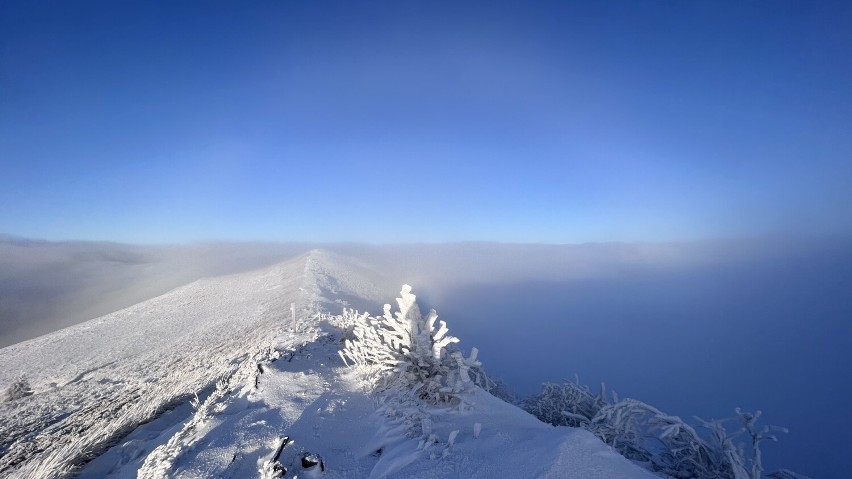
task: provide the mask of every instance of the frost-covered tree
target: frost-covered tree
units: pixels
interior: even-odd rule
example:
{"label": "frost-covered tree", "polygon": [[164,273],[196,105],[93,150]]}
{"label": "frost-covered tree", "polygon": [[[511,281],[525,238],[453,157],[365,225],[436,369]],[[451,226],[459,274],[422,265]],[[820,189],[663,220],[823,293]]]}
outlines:
{"label": "frost-covered tree", "polygon": [[377,391],[391,391],[406,396],[410,395],[434,404],[456,402],[460,399],[460,395],[473,384],[485,384],[486,380],[477,357],[477,349],[473,348],[469,357],[465,357],[455,345],[459,339],[449,334],[445,321],[439,321],[435,310],[430,310],[426,317],[422,315],[409,285],[403,285],[400,296],[397,300],[399,311],[392,313],[390,304],[385,304],[383,316],[375,317],[351,311],[344,311],[345,321],[353,323],[352,333],[355,339],[347,340],[340,355],[344,362],[357,368]]}

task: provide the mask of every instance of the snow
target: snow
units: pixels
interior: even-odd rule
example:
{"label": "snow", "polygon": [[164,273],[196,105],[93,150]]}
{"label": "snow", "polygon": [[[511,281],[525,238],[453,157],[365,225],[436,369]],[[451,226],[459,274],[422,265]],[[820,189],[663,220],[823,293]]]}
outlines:
{"label": "snow", "polygon": [[47,335],[0,350],[0,384],[11,382],[12,377],[22,372],[27,375],[35,395],[25,399],[0,404],[0,445],[4,453],[0,460],[0,475],[23,463],[30,467],[55,462],[41,452],[49,448],[60,464],[76,463],[158,414],[164,408],[214,383],[222,376],[232,373],[242,361],[268,342],[290,303],[309,304],[304,298],[305,266],[308,259],[307,255],[258,272],[200,280],[126,309]]}
{"label": "snow", "polygon": [[[585,430],[550,426],[475,386],[465,393],[472,408],[429,406],[427,419],[419,433],[379,404],[379,398],[368,393],[355,369],[346,367],[338,354],[343,347],[341,330],[321,312],[339,313],[342,305],[376,305],[389,299],[378,293],[384,277],[355,259],[317,249],[295,259],[255,272],[203,279],[115,313],[0,350],[0,384],[9,384],[25,373],[35,394],[0,404],[0,475],[12,477],[60,477],[77,465],[82,478],[233,477],[274,477],[270,462],[283,443],[278,462],[288,471],[283,477],[376,478],[503,477],[602,478],[648,478],[654,476],[626,460]],[[297,304],[297,327],[292,331],[289,304]],[[306,454],[323,463],[304,468]]]}

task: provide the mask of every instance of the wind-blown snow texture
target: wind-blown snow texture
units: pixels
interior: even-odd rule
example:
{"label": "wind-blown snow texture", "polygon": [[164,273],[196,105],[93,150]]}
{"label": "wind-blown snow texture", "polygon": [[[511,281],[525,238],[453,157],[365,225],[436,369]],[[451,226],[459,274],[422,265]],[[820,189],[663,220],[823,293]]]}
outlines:
{"label": "wind-blown snow texture", "polygon": [[[418,449],[419,438],[407,437],[404,426],[378,411],[374,399],[367,395],[357,377],[339,360],[340,330],[318,313],[358,301],[372,305],[383,299],[366,266],[348,258],[322,251],[313,252],[257,272],[200,280],[153,299],[91,321],[0,350],[0,383],[10,383],[23,371],[35,394],[0,405],[0,475],[12,477],[58,477],[81,465],[80,477],[256,477],[283,443],[278,461],[290,470],[286,476],[315,477],[322,466],[326,477],[508,477],[645,478],[654,477],[622,458],[586,431],[552,427],[478,389],[472,392],[473,411],[460,414],[456,409],[435,410],[430,426],[435,439]],[[308,452],[322,458],[322,465],[305,468],[303,458]],[[298,304],[295,331],[290,320],[290,302]]]}

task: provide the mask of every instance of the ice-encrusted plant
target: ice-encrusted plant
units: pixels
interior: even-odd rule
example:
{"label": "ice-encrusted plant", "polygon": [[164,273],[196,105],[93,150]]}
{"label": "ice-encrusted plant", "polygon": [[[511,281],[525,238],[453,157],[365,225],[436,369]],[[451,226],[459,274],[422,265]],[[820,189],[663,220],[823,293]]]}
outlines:
{"label": "ice-encrusted plant", "polygon": [[643,402],[633,399],[625,399],[613,404],[605,405],[592,420],[589,429],[627,458],[645,464],[652,470],[676,478],[705,478],[748,479],[742,450],[735,445],[721,421],[704,421],[701,426],[711,432],[707,440],[694,428],[676,416],[671,416]]}
{"label": "ice-encrusted plant", "polygon": [[542,421],[556,425],[564,425],[574,427],[587,427],[602,407],[607,404],[605,396],[605,387],[601,384],[601,394],[594,395],[586,385],[581,385],[578,378],[575,382],[564,381],[563,384],[549,383],[543,383],[541,392],[523,401],[522,407]]}
{"label": "ice-encrusted plant", "polygon": [[[735,417],[719,420],[704,420],[696,417],[697,424],[694,428],[679,417],[669,415],[641,401],[629,398],[620,400],[614,395],[608,401],[602,385],[601,394],[595,395],[578,381],[559,384],[545,383],[541,393],[525,401],[523,407],[542,420],[554,425],[580,427],[587,429],[624,456],[667,478],[684,479],[758,479],[764,477],[760,445],[765,440],[777,441],[776,432],[787,432],[784,428],[773,426],[759,426],[755,423],[762,413],[750,413],[737,408]],[[806,477],[782,469],[765,477],[802,479]],[[747,447],[734,441],[741,437],[748,437]],[[726,423],[737,423],[740,427],[732,431],[726,427]]]}
{"label": "ice-encrusted plant", "polygon": [[415,397],[432,404],[457,403],[462,393],[475,384],[484,385],[487,380],[477,359],[477,349],[473,348],[469,357],[465,357],[455,345],[459,339],[449,334],[446,323],[439,320],[434,308],[425,317],[421,314],[411,287],[404,284],[397,302],[399,310],[392,314],[390,304],[385,304],[383,316],[375,317],[349,310],[343,311],[347,321],[353,324],[352,334],[355,338],[346,340],[339,355],[347,365],[355,367],[376,391],[387,391],[408,397]]}

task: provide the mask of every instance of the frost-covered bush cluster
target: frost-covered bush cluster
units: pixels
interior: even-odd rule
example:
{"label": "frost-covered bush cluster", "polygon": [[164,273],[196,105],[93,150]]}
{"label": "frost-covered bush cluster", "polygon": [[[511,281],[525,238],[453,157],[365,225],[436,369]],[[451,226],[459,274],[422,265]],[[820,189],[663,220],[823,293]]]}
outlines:
{"label": "frost-covered bush cluster", "polygon": [[679,417],[668,415],[640,401],[626,399],[616,403],[605,405],[593,419],[590,428],[605,442],[630,459],[644,464],[652,470],[677,478],[725,478],[735,479],[760,478],[748,474],[743,450],[735,445],[732,440],[735,435],[729,434],[720,421],[701,422],[701,426],[711,433],[706,438],[699,434],[696,429],[682,421]]}
{"label": "frost-covered bush cluster", "polygon": [[[736,409],[736,416],[728,419],[707,421],[697,418],[698,423],[694,428],[676,416],[668,415],[649,405],[634,399],[619,399],[614,393],[609,401],[603,386],[597,396],[578,382],[560,384],[544,383],[542,392],[522,403],[525,409],[543,421],[554,425],[581,427],[593,433],[624,456],[663,476],[678,479],[760,479],[763,472],[760,443],[765,440],[777,441],[776,432],[787,432],[784,428],[773,426],[758,426],[756,422],[761,412],[751,413]],[[765,477],[802,479],[806,477],[782,469]],[[742,437],[746,438],[747,446],[733,442]],[[735,423],[738,427],[732,431],[726,427],[725,423]]]}
{"label": "frost-covered bush cluster", "polygon": [[544,422],[556,425],[564,425],[574,427],[587,427],[600,409],[606,404],[604,388],[602,384],[602,393],[598,395],[593,394],[587,386],[579,385],[579,379],[576,383],[566,382],[562,384],[544,383],[540,393],[526,400],[522,404],[525,409]]}
{"label": "frost-covered bush cluster", "polygon": [[449,334],[445,321],[439,321],[437,313],[432,309],[424,318],[415,302],[416,298],[409,285],[404,285],[397,301],[400,310],[392,314],[390,304],[385,304],[383,316],[375,317],[345,309],[342,321],[352,323],[352,339],[347,339],[340,356],[347,365],[356,367],[377,391],[387,391],[406,397],[415,397],[432,404],[459,403],[461,394],[475,384],[484,385],[487,380],[476,357],[478,352],[475,347],[468,358],[454,345],[460,340]]}

